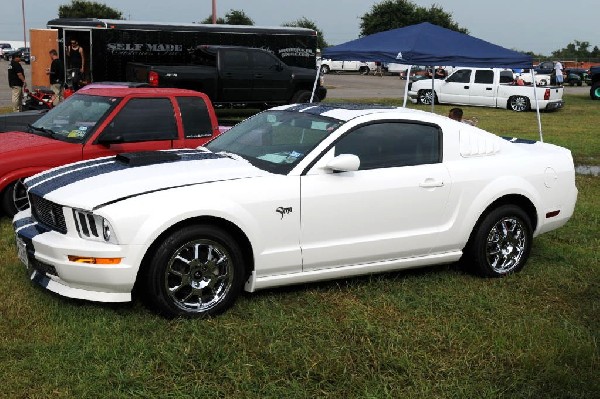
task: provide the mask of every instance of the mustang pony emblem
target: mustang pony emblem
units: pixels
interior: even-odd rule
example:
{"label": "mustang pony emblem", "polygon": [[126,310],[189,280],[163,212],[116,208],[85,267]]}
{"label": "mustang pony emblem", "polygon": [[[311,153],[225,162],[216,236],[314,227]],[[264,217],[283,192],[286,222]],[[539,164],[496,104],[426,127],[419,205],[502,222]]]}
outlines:
{"label": "mustang pony emblem", "polygon": [[292,213],[292,207],[278,207],[276,210],[277,213],[280,213],[281,217],[282,220],[285,214],[289,214]]}

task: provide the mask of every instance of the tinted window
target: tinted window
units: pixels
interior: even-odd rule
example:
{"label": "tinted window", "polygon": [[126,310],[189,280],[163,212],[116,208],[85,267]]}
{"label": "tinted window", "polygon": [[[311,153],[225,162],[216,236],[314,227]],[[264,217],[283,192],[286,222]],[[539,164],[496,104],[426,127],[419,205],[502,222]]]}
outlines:
{"label": "tinted window", "polygon": [[178,97],[177,100],[180,108],[183,123],[184,135],[187,138],[204,137],[208,137],[212,136],[212,125],[207,107],[205,102],[202,98],[196,97]]}
{"label": "tinted window", "polygon": [[477,70],[475,74],[475,83],[490,84],[494,83],[493,82],[494,76],[494,72],[491,70]]}
{"label": "tinted window", "polygon": [[253,57],[254,61],[254,65],[255,69],[270,69],[279,64],[278,60],[273,56],[267,53],[257,51],[256,53],[255,51]]}
{"label": "tinted window", "polygon": [[113,120],[109,125],[105,133],[110,132],[111,135],[117,135],[122,136],[125,142],[131,142],[151,140],[169,140],[177,138],[177,126],[173,108],[171,102],[168,98],[137,98],[129,101]]}
{"label": "tinted window", "polygon": [[250,64],[249,56],[248,52],[241,50],[226,50],[221,53],[221,58],[224,68],[231,69],[247,69]]}
{"label": "tinted window", "polygon": [[335,154],[356,154],[360,159],[360,170],[436,163],[440,162],[440,131],[438,127],[408,122],[384,122],[360,127],[341,138],[335,146]]}
{"label": "tinted window", "polygon": [[471,70],[466,69],[464,70],[459,70],[453,73],[447,80],[447,82],[465,83],[469,83],[470,81]]}

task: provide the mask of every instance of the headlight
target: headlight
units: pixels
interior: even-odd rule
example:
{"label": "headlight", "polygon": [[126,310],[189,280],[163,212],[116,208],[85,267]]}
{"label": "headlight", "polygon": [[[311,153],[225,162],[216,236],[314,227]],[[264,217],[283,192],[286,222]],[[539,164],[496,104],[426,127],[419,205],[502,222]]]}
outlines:
{"label": "headlight", "polygon": [[116,244],[117,242],[113,229],[109,221],[102,217],[91,212],[75,209],[73,209],[73,215],[77,231],[81,238],[97,241],[108,242]]}

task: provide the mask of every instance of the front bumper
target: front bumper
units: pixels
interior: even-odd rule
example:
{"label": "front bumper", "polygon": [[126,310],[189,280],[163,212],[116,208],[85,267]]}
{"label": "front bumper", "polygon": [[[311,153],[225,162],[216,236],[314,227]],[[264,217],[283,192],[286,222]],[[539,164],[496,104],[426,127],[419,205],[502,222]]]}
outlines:
{"label": "front bumper", "polygon": [[[131,300],[131,293],[138,272],[141,249],[137,246],[126,246],[92,241],[70,236],[47,229],[32,219],[27,210],[16,215],[13,222],[19,257],[26,267],[30,279],[44,288],[66,297],[103,302],[126,302]],[[90,257],[121,258],[121,263],[113,265],[89,264],[69,261],[68,255]]]}

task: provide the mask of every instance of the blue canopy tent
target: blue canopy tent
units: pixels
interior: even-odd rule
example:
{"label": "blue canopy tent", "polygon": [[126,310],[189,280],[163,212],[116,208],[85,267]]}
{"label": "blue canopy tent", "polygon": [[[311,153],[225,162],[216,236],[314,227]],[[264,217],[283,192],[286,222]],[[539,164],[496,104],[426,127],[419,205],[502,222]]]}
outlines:
{"label": "blue canopy tent", "polygon": [[[499,46],[474,37],[425,22],[419,24],[377,33],[324,49],[322,57],[338,60],[352,60],[399,63],[413,65],[440,66],[456,66],[477,67],[532,68],[532,58],[528,55]],[[540,135],[542,136],[538,105],[536,100],[536,105]],[[533,81],[535,86],[535,77]]]}

